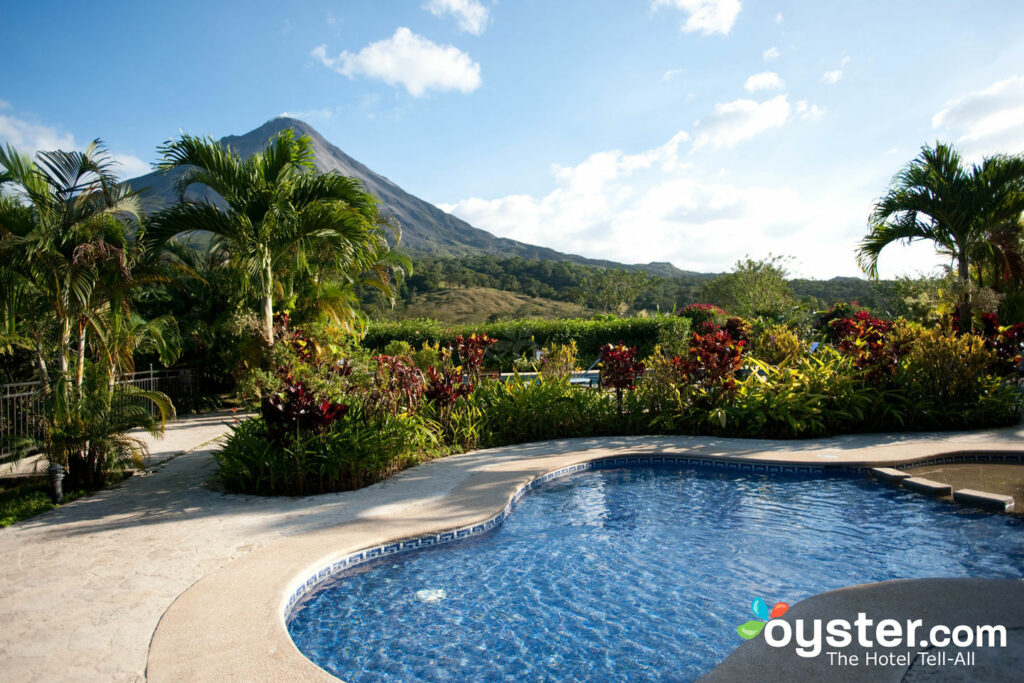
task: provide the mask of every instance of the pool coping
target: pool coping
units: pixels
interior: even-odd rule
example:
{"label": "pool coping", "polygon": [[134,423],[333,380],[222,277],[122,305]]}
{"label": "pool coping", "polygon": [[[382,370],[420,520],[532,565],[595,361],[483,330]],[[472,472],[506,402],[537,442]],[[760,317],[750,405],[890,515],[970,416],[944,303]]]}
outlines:
{"label": "pool coping", "polygon": [[386,503],[335,526],[280,540],[243,556],[200,579],[174,601],[161,618],[150,645],[146,677],[151,680],[338,680],[301,655],[289,637],[285,626],[285,612],[318,582],[348,567],[337,564],[366,553],[368,549],[393,547],[392,553],[413,548],[404,544],[447,533],[454,540],[463,528],[469,536],[475,527],[498,524],[513,503],[540,480],[592,467],[597,463],[621,461],[623,466],[644,466],[669,459],[725,470],[789,473],[868,470],[873,467],[903,467],[946,462],[1023,461],[1024,449],[1020,428],[1005,430],[1006,440],[973,441],[970,433],[917,435],[858,446],[858,437],[818,441],[781,442],[691,437],[618,437],[553,441],[471,453],[432,462],[449,466],[416,467],[399,474],[391,484],[398,488],[411,479],[455,475],[462,478],[440,495],[400,509]]}

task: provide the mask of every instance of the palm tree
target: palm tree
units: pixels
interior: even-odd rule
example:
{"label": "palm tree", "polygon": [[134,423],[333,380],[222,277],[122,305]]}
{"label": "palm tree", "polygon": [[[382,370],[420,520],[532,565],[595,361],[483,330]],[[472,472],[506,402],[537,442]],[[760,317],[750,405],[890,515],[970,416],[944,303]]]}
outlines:
{"label": "palm tree", "polygon": [[[187,169],[177,185],[183,201],[153,217],[148,234],[154,244],[162,244],[178,234],[202,231],[212,233],[217,247],[229,252],[232,266],[248,274],[247,281],[261,302],[260,311],[264,343],[273,344],[274,299],[284,273],[308,273],[329,266],[357,274],[371,269],[389,250],[376,200],[354,179],[334,174],[313,173],[312,141],[306,136],[296,138],[290,129],[277,134],[263,151],[244,160],[233,150],[208,139],[185,135],[160,147],[164,158],[159,167],[166,171],[180,167]],[[214,191],[222,201],[184,202],[185,191],[194,184],[202,184]]]}
{"label": "palm tree", "polygon": [[[1018,222],[1024,209],[1024,156],[999,155],[985,158],[979,163],[966,167],[959,153],[950,146],[937,142],[935,147],[924,146],[918,156],[893,178],[888,193],[876,202],[869,221],[869,232],[861,242],[857,254],[860,267],[871,277],[877,277],[878,257],[883,248],[895,242],[910,242],[921,239],[933,241],[939,252],[947,255],[956,262],[958,277],[965,282],[969,281],[973,257],[999,246],[992,236],[1008,223]],[[966,293],[957,308],[960,321],[970,321],[972,304]]]}
{"label": "palm tree", "polygon": [[[82,152],[39,152],[35,161],[10,147],[0,150],[0,184],[6,192],[0,196],[0,299],[4,314],[6,343],[34,346],[45,406],[41,434],[24,446],[42,451],[51,461],[68,467],[70,485],[98,485],[105,468],[124,464],[126,456],[142,454],[140,442],[125,435],[128,430],[141,426],[157,434],[174,408],[165,395],[116,384],[116,379],[130,369],[132,351],[139,346],[174,340],[170,334],[158,335],[172,326],[168,320],[147,325],[131,315],[129,290],[150,279],[145,266],[151,259],[142,240],[144,233],[140,203],[128,186],[118,182],[110,156],[98,139]],[[93,349],[98,359],[89,358],[88,350]]]}
{"label": "palm tree", "polygon": [[12,192],[0,206],[0,261],[12,288],[5,288],[5,300],[11,302],[11,294],[18,293],[23,322],[36,346],[40,373],[45,381],[48,375],[46,360],[51,342],[55,349],[56,369],[65,381],[72,377],[80,390],[84,372],[87,334],[93,315],[110,300],[96,289],[105,280],[110,283],[131,278],[125,249],[140,231],[141,209],[137,196],[125,185],[117,182],[111,158],[98,139],[82,152],[39,152],[37,162],[9,147],[0,150],[0,184],[9,184]]}
{"label": "palm tree", "polygon": [[379,290],[394,304],[396,282],[400,282],[404,275],[412,272],[412,265],[408,257],[396,251],[378,252],[377,260],[362,272],[354,271],[348,264],[333,262],[330,253],[324,253],[314,256],[309,260],[323,265],[316,271],[290,269],[283,273],[279,289],[281,300],[287,302],[292,323],[319,322],[330,323],[348,333],[356,332],[357,328],[365,326],[367,318],[360,310],[360,302],[356,286],[369,287]]}

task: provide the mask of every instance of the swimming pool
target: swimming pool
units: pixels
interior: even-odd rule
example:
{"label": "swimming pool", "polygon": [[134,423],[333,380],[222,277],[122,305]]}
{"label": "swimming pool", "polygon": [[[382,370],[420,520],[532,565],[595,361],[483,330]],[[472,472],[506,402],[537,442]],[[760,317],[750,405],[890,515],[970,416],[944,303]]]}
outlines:
{"label": "swimming pool", "polygon": [[1024,525],[1020,518],[977,513],[887,487],[859,477],[808,477],[728,473],[692,468],[597,469],[541,483],[495,531],[446,546],[405,554],[359,568],[323,583],[289,614],[288,631],[301,651],[320,666],[349,681],[402,680],[690,680],[707,672],[741,642],[735,628],[749,619],[752,598],[793,603],[812,594],[844,586],[887,579],[937,576],[1024,577]]}

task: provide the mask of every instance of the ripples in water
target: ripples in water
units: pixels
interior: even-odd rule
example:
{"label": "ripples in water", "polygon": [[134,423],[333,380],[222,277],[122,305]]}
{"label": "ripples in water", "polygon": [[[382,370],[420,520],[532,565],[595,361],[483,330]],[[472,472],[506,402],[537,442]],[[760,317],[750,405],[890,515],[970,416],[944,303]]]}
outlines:
{"label": "ripples in water", "polygon": [[[946,577],[1024,577],[1024,530],[1021,518],[966,511],[943,502],[924,499],[859,478],[784,478],[683,469],[656,468],[591,471],[546,483],[530,493],[498,529],[487,535],[390,559],[336,579],[316,592],[290,619],[289,630],[299,649],[317,664],[348,681],[475,680],[692,680],[709,671],[741,642],[734,628],[751,618],[748,607],[753,597],[792,603],[816,593],[849,585],[899,578]],[[420,591],[443,591],[444,598],[432,602],[416,598]]]}

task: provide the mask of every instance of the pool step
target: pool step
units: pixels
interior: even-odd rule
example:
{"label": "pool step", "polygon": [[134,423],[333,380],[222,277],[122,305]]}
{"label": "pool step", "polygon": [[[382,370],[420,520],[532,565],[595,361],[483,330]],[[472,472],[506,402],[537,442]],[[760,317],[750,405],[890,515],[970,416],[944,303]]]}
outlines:
{"label": "pool step", "polygon": [[952,494],[952,486],[941,482],[919,477],[909,477],[901,481],[904,487],[923,493],[934,496],[947,496]]}
{"label": "pool step", "polygon": [[912,475],[904,471],[893,468],[885,467],[877,467],[870,470],[871,474],[878,478],[885,479],[897,483],[900,481],[911,477]]}
{"label": "pool step", "polygon": [[874,478],[930,496],[941,497],[952,497],[955,502],[1001,512],[1008,512],[1014,510],[1015,504],[1014,498],[1010,496],[971,489],[961,489],[954,492],[951,485],[925,478],[912,476],[909,472],[888,467],[870,468],[870,473]]}
{"label": "pool step", "polygon": [[958,502],[973,505],[984,508],[998,510],[1004,512],[1009,511],[1014,509],[1015,502],[1013,497],[1004,495],[969,489],[961,489],[953,493],[954,500]]}

